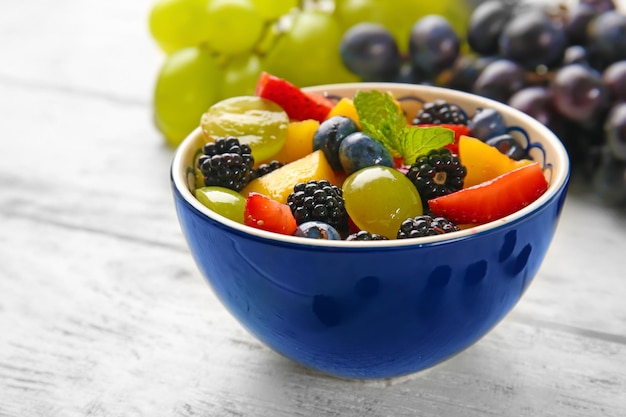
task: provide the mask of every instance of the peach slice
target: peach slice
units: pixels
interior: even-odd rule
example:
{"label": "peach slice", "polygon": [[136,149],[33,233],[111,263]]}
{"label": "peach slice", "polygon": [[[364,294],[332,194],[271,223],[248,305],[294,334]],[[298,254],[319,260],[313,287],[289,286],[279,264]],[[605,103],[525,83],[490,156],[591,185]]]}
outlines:
{"label": "peach slice", "polygon": [[481,140],[470,136],[462,135],[459,139],[459,157],[462,164],[466,166],[467,171],[467,175],[464,180],[464,188],[468,188],[493,179],[503,174],[533,162],[527,159],[515,160],[502,153],[496,148],[486,143]]}
{"label": "peach slice", "polygon": [[241,192],[246,198],[251,192],[256,192],[267,196],[281,203],[285,204],[289,195],[293,190],[294,185],[299,182],[305,182],[309,180],[327,180],[333,184],[337,184],[337,180],[333,171],[322,151],[318,150],[304,157],[283,166],[273,171],[250,182]]}

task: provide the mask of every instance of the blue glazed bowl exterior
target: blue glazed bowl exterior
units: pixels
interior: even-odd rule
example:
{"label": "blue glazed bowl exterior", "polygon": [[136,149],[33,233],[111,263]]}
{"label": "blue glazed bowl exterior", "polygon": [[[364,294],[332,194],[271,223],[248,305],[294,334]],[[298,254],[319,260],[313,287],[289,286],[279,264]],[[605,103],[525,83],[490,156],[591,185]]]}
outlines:
{"label": "blue glazed bowl exterior", "polygon": [[[217,296],[232,315],[252,334],[276,352],[316,371],[343,378],[370,379],[389,378],[410,374],[432,366],[462,351],[477,341],[499,322],[518,302],[540,267],[555,232],[567,189],[569,174],[535,207],[518,216],[455,238],[399,245],[393,243],[356,245],[309,244],[306,239],[275,239],[269,234],[248,232],[245,227],[236,227],[219,216],[209,216],[190,200],[188,193],[175,178],[185,176],[175,162],[172,169],[174,199],[181,226],[196,263]],[[549,149],[546,164],[554,167]]]}

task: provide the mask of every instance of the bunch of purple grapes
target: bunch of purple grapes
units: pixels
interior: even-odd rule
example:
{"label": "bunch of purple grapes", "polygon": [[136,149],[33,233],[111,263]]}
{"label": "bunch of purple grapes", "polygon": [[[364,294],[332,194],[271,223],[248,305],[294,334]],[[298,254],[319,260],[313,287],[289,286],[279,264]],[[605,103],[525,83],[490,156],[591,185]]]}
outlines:
{"label": "bunch of purple grapes", "polygon": [[354,26],[346,32],[341,44],[341,56],[346,67],[366,81],[388,81],[438,85],[474,93],[506,103],[534,117],[551,129],[560,137],[568,150],[572,164],[572,174],[585,180],[603,201],[618,205],[626,204],[626,15],[619,10],[613,0],[583,0],[565,5],[535,1],[486,0],[477,5],[470,16],[465,36],[458,35],[442,16],[427,16],[418,19],[411,30],[408,53],[401,53],[393,39],[383,27],[365,23]]}

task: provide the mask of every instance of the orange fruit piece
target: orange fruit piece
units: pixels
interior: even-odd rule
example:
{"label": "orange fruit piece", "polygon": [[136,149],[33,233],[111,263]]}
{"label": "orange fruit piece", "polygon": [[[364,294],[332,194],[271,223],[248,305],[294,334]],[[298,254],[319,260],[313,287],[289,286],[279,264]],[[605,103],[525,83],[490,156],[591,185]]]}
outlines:
{"label": "orange fruit piece", "polygon": [[293,190],[294,185],[299,182],[305,182],[309,180],[328,180],[331,184],[336,184],[337,180],[334,173],[323,152],[319,150],[309,154],[304,157],[283,166],[273,171],[250,182],[240,193],[246,197],[253,192],[262,194],[281,203],[286,204],[288,196]]}
{"label": "orange fruit piece", "polygon": [[353,120],[357,125],[360,129],[359,118],[356,108],[352,99],[344,97],[339,100],[331,110],[326,118],[328,119],[334,116],[344,116],[349,118]]}
{"label": "orange fruit piece", "polygon": [[269,160],[263,162],[269,162],[272,160],[277,160],[286,164],[299,159],[313,152],[313,136],[320,124],[318,120],[311,119],[300,121],[291,121],[287,127],[287,138],[285,143],[279,152],[271,157]]}
{"label": "orange fruit piece", "polygon": [[502,153],[496,148],[486,143],[481,140],[470,136],[462,135],[458,140],[459,157],[460,161],[467,168],[467,174],[464,180],[464,188],[468,188],[493,179],[503,174],[533,162],[530,160],[515,160]]}

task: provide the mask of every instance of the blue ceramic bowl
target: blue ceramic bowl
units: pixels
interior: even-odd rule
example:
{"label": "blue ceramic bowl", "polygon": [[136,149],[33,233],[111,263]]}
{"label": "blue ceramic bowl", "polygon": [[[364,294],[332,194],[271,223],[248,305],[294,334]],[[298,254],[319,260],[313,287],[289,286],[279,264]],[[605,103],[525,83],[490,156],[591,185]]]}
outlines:
{"label": "blue ceramic bowl", "polygon": [[433,87],[395,84],[344,84],[323,86],[310,89],[334,97],[352,97],[357,90],[375,88],[392,92],[407,108],[408,114],[414,114],[421,102],[441,98],[460,105],[469,113],[480,107],[493,107],[503,114],[508,125],[528,135],[527,145],[533,158],[542,164],[550,185],[546,193],[529,206],[503,219],[452,234],[418,239],[360,242],[324,241],[272,234],[233,222],[205,208],[193,196],[193,156],[204,140],[198,128],[177,149],[171,168],[173,194],[181,227],[198,267],[225,308],[253,335],[276,352],[308,368],[337,377],[355,379],[377,379],[403,376],[431,367],[464,350],[485,335],[516,305],[538,271],[555,232],[569,181],[569,164],[566,152],[559,139],[547,128],[524,114],[500,103],[466,93]]}

